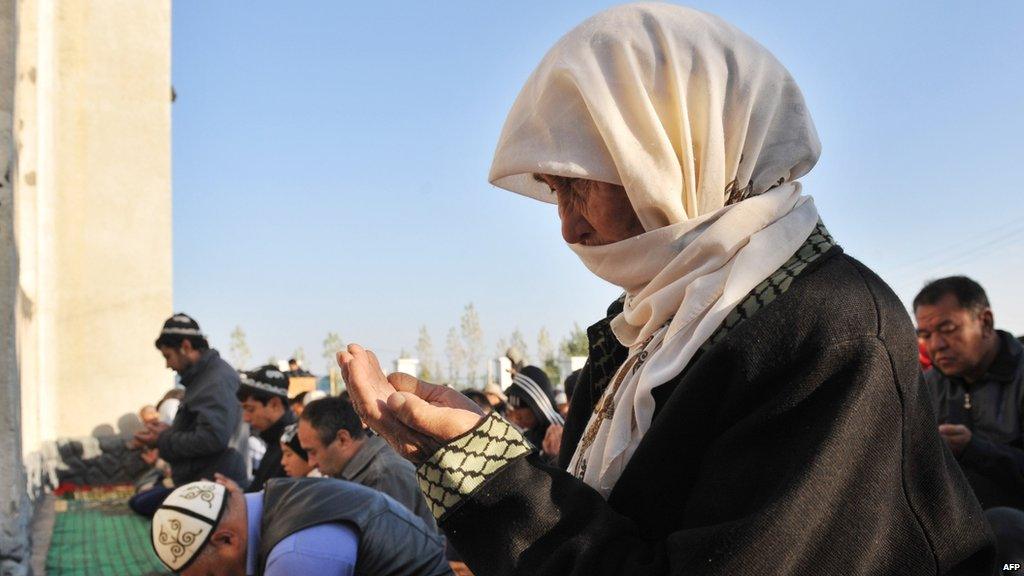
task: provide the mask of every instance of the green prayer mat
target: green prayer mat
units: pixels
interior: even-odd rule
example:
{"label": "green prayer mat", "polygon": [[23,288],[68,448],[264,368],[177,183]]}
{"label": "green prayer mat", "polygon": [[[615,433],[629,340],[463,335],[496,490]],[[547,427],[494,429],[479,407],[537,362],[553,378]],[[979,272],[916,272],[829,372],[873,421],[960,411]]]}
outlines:
{"label": "green prayer mat", "polygon": [[46,562],[46,575],[51,576],[161,576],[170,574],[160,562],[151,548],[149,520],[136,515],[127,507],[127,499],[122,492],[103,495],[95,493],[83,499],[58,500],[52,539]]}

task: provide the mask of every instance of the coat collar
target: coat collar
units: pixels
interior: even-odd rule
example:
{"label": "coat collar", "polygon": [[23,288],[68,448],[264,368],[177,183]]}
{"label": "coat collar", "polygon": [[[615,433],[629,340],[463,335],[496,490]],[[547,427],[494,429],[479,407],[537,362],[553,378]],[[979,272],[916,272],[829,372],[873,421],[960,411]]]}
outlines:
{"label": "coat collar", "polygon": [[351,481],[365,470],[378,453],[385,449],[387,446],[384,440],[377,436],[368,436],[354,456],[346,464],[340,474],[342,479]]}
{"label": "coat collar", "polygon": [[589,347],[588,362],[590,366],[590,379],[589,384],[595,392],[595,402],[618,368],[626,359],[628,355],[628,349],[620,344],[612,331],[611,322],[624,309],[624,294],[608,307],[606,317],[587,328],[588,342]]}
{"label": "coat collar", "polygon": [[213,349],[209,349],[201,353],[200,359],[184,371],[180,376],[181,384],[187,388],[195,381],[199,374],[205,371],[210,362],[214,359],[219,358],[219,353]]}
{"label": "coat collar", "polygon": [[284,431],[285,427],[296,422],[296,417],[289,407],[278,420],[271,426],[258,434],[268,449],[280,443],[281,437]]}
{"label": "coat collar", "polygon": [[1002,382],[1011,382],[1021,369],[1022,360],[1024,360],[1024,346],[1012,335],[1004,331],[998,330],[996,334],[1000,337],[999,351],[992,364],[987,370],[983,380],[990,380]]}

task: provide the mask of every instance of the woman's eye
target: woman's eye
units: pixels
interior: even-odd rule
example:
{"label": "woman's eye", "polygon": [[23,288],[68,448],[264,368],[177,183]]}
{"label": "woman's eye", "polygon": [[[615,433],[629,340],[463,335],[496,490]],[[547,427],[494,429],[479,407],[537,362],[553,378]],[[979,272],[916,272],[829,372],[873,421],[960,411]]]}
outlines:
{"label": "woman's eye", "polygon": [[574,207],[578,209],[582,209],[585,205],[584,199],[582,195],[577,193],[573,192],[571,198],[571,202]]}

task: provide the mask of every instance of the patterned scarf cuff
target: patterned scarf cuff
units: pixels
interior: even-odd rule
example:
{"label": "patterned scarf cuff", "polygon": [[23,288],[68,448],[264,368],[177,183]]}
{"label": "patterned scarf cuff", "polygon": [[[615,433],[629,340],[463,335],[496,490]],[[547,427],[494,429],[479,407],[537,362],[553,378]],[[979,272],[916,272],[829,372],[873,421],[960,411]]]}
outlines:
{"label": "patterned scarf cuff", "polygon": [[498,414],[493,412],[474,429],[450,442],[417,468],[419,485],[435,518],[439,520],[448,512],[487,480],[515,459],[530,454],[533,449],[518,430]]}

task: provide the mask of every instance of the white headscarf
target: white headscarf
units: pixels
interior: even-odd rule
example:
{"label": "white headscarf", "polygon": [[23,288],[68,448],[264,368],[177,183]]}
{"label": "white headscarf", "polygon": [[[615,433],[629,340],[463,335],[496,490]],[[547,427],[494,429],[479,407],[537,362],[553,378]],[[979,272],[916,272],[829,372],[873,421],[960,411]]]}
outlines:
{"label": "white headscarf", "polygon": [[801,93],[786,69],[761,45],[721,19],[695,10],[667,4],[640,3],[621,6],[599,13],[565,35],[547,54],[521,90],[504,125],[489,177],[492,184],[545,201],[556,201],[548,187],[532,178],[537,173],[621,184],[647,233],[606,246],[570,246],[594,274],[626,290],[625,310],[611,322],[614,334],[639,360],[624,378],[614,397],[615,411],[611,420],[591,419],[601,424],[592,444],[581,443],[569,467],[607,497],[651,423],[655,406],[651,390],[678,375],[736,305],[795,252],[813,230],[819,217],[813,203],[796,181],[817,162],[821,147]]}

